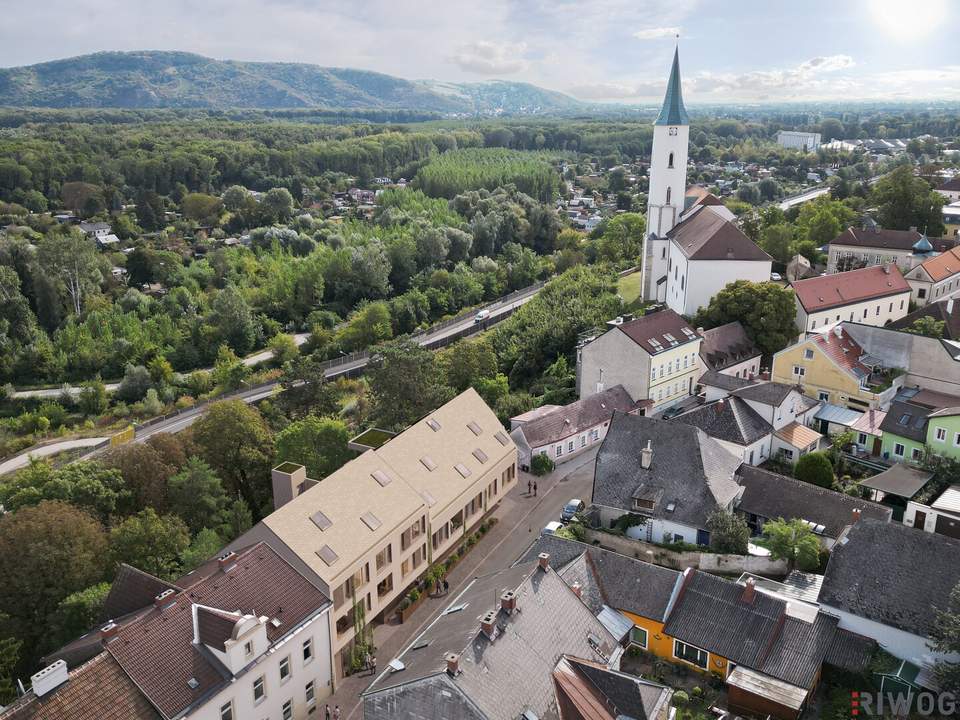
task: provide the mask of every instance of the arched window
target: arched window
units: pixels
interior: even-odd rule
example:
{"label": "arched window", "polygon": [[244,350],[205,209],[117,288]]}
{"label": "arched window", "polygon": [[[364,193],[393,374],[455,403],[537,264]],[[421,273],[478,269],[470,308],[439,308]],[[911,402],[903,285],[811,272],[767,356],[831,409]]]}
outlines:
{"label": "arched window", "polygon": [[674,166],[674,154],[675,153],[671,152],[668,157],[668,168],[673,168]]}
{"label": "arched window", "polygon": [[671,202],[672,188],[668,187],[667,189],[666,196],[666,204],[670,206]]}

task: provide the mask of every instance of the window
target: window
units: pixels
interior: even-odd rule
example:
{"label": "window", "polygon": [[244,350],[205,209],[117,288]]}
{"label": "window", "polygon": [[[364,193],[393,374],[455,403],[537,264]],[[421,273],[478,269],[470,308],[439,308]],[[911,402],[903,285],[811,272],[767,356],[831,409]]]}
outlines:
{"label": "window", "polygon": [[694,646],[686,644],[678,640],[674,640],[674,657],[704,669],[708,668],[708,653],[705,651]]}
{"label": "window", "polygon": [[945,442],[946,436],[946,428],[937,427],[935,431],[935,437],[936,441],[941,442]]}
{"label": "window", "polygon": [[894,447],[894,455],[899,457],[903,457],[905,452],[905,448],[903,444],[897,442]]}
{"label": "window", "polygon": [[806,348],[804,354],[804,359],[808,360],[812,360],[814,357],[814,353],[813,349],[809,348]]}
{"label": "window", "polygon": [[655,380],[656,378],[657,371],[656,368],[652,368],[651,371],[651,380]]}
{"label": "window", "polygon": [[581,435],[579,439],[580,439],[580,446],[581,448],[585,447],[587,443],[587,439],[586,435]]}
{"label": "window", "polygon": [[918,290],[918,299],[924,299],[926,296],[926,290],[925,288],[921,288],[919,289]]}
{"label": "window", "polygon": [[279,673],[281,682],[285,682],[289,678],[291,674],[290,669],[290,660],[289,655],[280,661],[279,666]]}
{"label": "window", "polygon": [[304,664],[309,663],[313,658],[313,642],[312,638],[303,641],[303,660]]}
{"label": "window", "polygon": [[245,656],[249,658],[253,653],[253,645],[252,641],[245,642],[244,648]]}
{"label": "window", "polygon": [[798,377],[805,377],[805,368],[798,366],[793,366],[793,374]]}
{"label": "window", "polygon": [[900,303],[900,308],[901,310],[904,309],[904,300],[901,300]]}
{"label": "window", "polygon": [[913,448],[911,455],[912,459],[917,461],[922,458],[922,451],[918,448]]}
{"label": "window", "polygon": [[674,154],[672,151],[668,156],[668,168],[673,168],[674,166]]}
{"label": "window", "polygon": [[791,449],[781,448],[780,452],[785,459],[792,461],[795,452]]}
{"label": "window", "polygon": [[590,433],[591,441],[594,442],[598,440],[599,438],[599,429],[592,429]]}
{"label": "window", "polygon": [[956,446],[960,446],[960,432],[955,435],[954,445]]}
{"label": "window", "polygon": [[255,704],[262,702],[265,697],[265,681],[263,675],[254,680],[253,687],[253,695]]}
{"label": "window", "polygon": [[567,452],[570,453],[574,452],[575,448],[575,443],[573,440],[569,440],[567,446]]}
{"label": "window", "polygon": [[292,720],[293,716],[293,700],[288,700],[283,704],[282,709],[282,720]]}
{"label": "window", "polygon": [[644,649],[647,649],[647,632],[645,629],[635,625],[630,632],[630,643]]}
{"label": "window", "polygon": [[379,571],[389,564],[392,560],[392,544],[389,544],[376,555],[376,569]]}
{"label": "window", "polygon": [[867,435],[864,433],[859,433],[858,438],[858,444],[864,447],[867,443]]}
{"label": "window", "polygon": [[311,681],[306,684],[305,689],[305,696],[307,704],[310,705],[315,702],[315,694],[314,681]]}
{"label": "window", "polygon": [[233,710],[232,701],[230,701],[220,707],[220,720],[233,720]]}
{"label": "window", "polygon": [[823,391],[819,391],[818,393],[818,397],[819,401],[824,402],[828,402],[829,400],[829,392]]}
{"label": "window", "polygon": [[558,444],[555,449],[555,456],[560,458],[563,454],[563,448],[562,444]]}
{"label": "window", "polygon": [[672,194],[672,188],[668,187],[666,193],[666,204],[670,206]]}
{"label": "window", "polygon": [[875,316],[879,316],[880,312],[880,307],[879,304],[876,308],[875,312]]}
{"label": "window", "polygon": [[864,319],[867,317],[868,313],[868,309],[866,308],[864,308],[863,313],[863,317]]}

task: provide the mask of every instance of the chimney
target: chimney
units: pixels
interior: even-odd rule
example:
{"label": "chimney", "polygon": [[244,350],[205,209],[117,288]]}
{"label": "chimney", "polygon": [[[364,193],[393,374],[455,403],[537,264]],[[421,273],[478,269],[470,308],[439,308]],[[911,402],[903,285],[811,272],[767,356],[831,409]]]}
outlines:
{"label": "chimney", "polygon": [[174,600],[173,596],[176,592],[174,589],[170,588],[155,596],[154,602],[156,609],[161,610],[161,611],[173,604]]}
{"label": "chimney", "polygon": [[540,569],[546,572],[549,568],[549,563],[550,555],[547,553],[540,553],[538,556],[539,565]]}
{"label": "chimney", "polygon": [[647,446],[641,450],[641,467],[644,469],[648,469],[651,467],[652,457],[652,449],[651,442],[648,438]]}
{"label": "chimney", "polygon": [[69,678],[67,665],[64,660],[60,659],[42,670],[31,676],[32,689],[37,697],[42,697],[65,683]]}
{"label": "chimney", "polygon": [[856,524],[860,520],[861,514],[861,509],[857,508],[853,508],[851,515],[851,524]]}
{"label": "chimney", "polygon": [[837,324],[833,329],[833,332],[836,337],[842,339],[843,330],[841,325]]}
{"label": "chimney", "polygon": [[290,462],[285,462],[272,470],[271,474],[274,503],[274,509],[278,509],[296,497],[300,492],[300,488],[307,483],[306,468],[302,465]]}
{"label": "chimney", "polygon": [[509,614],[515,610],[517,601],[515,591],[510,590],[503,593],[500,598],[501,608]]}
{"label": "chimney", "polygon": [[236,565],[236,553],[233,551],[229,551],[218,557],[218,563],[220,571],[226,573]]}
{"label": "chimney", "polygon": [[755,581],[753,578],[748,578],[742,593],[741,598],[742,601],[747,604],[753,604],[756,594]]}
{"label": "chimney", "polygon": [[496,629],[497,610],[490,610],[481,618],[480,625],[480,629],[491,641],[495,639]]}
{"label": "chimney", "polygon": [[577,597],[582,599],[582,585],[578,582],[574,582],[570,588]]}
{"label": "chimney", "polygon": [[113,640],[119,634],[119,626],[112,621],[110,621],[100,629],[100,638],[102,643],[106,644]]}
{"label": "chimney", "polygon": [[459,654],[453,653],[448,653],[445,657],[447,673],[454,678],[459,672],[459,661],[460,657]]}
{"label": "chimney", "polygon": [[696,329],[697,335],[702,336],[704,335],[705,331],[706,330],[702,327],[697,327]]}

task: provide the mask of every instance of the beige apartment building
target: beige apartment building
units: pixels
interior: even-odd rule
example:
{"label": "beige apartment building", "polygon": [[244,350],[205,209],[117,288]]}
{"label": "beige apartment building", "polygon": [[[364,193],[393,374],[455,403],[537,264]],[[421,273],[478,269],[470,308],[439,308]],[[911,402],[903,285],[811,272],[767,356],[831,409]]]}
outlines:
{"label": "beige apartment building", "polygon": [[231,544],[230,550],[262,540],[268,543],[332,598],[330,638],[334,682],[348,670],[357,632],[354,607],[361,605],[366,624],[392,609],[432,562],[450,553],[516,482],[516,447],[493,412],[471,388],[378,447],[366,451],[320,482],[306,477],[304,466],[287,462],[272,471],[276,510]]}

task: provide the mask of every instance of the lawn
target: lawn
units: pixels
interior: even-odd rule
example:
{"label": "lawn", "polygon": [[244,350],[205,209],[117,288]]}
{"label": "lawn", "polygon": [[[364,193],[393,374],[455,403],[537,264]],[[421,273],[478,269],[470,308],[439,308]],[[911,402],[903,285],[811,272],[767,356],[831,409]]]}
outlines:
{"label": "lawn", "polygon": [[625,307],[630,307],[639,300],[640,294],[641,273],[638,271],[622,277],[618,281],[618,293],[624,301]]}

